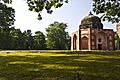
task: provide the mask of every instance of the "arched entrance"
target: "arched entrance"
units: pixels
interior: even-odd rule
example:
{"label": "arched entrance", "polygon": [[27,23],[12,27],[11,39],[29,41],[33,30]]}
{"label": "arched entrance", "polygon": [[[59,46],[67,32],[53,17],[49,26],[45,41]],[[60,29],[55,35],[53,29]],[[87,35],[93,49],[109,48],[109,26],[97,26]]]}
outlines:
{"label": "arched entrance", "polygon": [[98,50],[102,50],[102,47],[101,38],[98,38]]}
{"label": "arched entrance", "polygon": [[73,39],[73,50],[76,50],[77,48],[77,38],[76,34],[74,34]]}
{"label": "arched entrance", "polygon": [[88,50],[88,39],[85,35],[83,38],[82,36],[81,43],[82,43],[81,48],[83,50]]}
{"label": "arched entrance", "polygon": [[103,32],[99,32],[96,37],[96,44],[97,50],[106,50],[107,48],[107,38],[105,33]]}

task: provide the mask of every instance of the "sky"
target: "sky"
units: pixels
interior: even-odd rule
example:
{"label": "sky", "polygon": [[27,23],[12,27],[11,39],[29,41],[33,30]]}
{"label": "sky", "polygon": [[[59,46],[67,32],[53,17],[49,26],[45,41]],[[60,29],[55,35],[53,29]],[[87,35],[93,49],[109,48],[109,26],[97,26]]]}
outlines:
{"label": "sky", "polygon": [[[26,4],[25,0],[13,0],[12,6],[15,10],[16,11],[15,14],[15,18],[16,20],[14,26],[15,24],[15,28],[20,29],[22,30],[20,31],[24,31],[30,29],[32,32],[33,33],[36,31],[40,31],[44,33],[46,33],[45,28],[47,28],[50,24],[55,22],[56,21],[60,22],[67,23],[68,27],[66,31],[70,32],[68,33],[70,34],[75,31],[78,30],[80,24],[82,19],[89,14],[90,11],[92,11],[92,0],[69,0],[69,3],[67,4],[65,4],[60,8],[53,10],[53,13],[52,14],[48,14],[44,9],[41,14],[43,19],[41,21],[37,20],[37,13],[29,11],[28,8],[27,4]],[[106,22],[102,22],[104,26],[104,28],[114,29],[114,32],[116,28],[116,24],[113,24],[109,22],[110,23]]]}

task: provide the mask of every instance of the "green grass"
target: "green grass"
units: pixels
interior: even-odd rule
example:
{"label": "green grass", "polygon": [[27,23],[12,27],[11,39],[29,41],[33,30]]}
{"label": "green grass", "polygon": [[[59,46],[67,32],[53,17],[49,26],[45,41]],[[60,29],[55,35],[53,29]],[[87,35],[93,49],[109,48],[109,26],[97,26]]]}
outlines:
{"label": "green grass", "polygon": [[4,51],[1,51],[0,54],[0,80],[79,80],[77,79],[86,80],[119,80],[120,78],[120,53],[119,51],[113,52],[115,51],[103,52],[105,51],[97,52],[98,51],[90,52],[69,52],[71,51],[65,52],[66,51],[58,52],[51,52],[27,51],[22,51],[12,52],[8,53]]}

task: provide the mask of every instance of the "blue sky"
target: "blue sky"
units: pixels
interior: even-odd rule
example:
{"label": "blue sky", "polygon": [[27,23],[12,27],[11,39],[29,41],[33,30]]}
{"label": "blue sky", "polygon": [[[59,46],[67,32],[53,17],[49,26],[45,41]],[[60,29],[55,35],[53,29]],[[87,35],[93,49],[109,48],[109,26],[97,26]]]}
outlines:
{"label": "blue sky", "polygon": [[[37,20],[37,14],[34,12],[29,11],[26,2],[25,4],[25,0],[13,0],[13,4],[12,5],[15,9],[16,13],[15,13],[16,15],[15,20],[16,18],[15,24],[15,28],[20,28],[22,31],[30,29],[34,33],[36,31],[41,31],[45,33],[45,28],[47,28],[49,24],[53,23],[55,21],[66,23],[68,24],[68,26],[67,30],[69,33],[70,34],[78,29],[79,26],[82,19],[89,14],[90,11],[92,11],[92,0],[69,0],[69,3],[67,4],[63,4],[65,5],[58,9],[55,9],[52,14],[48,14],[45,10],[42,12],[42,15],[43,19],[41,21]],[[108,28],[113,29],[115,30],[115,26],[117,25],[111,23],[105,22],[103,22],[104,28]]]}

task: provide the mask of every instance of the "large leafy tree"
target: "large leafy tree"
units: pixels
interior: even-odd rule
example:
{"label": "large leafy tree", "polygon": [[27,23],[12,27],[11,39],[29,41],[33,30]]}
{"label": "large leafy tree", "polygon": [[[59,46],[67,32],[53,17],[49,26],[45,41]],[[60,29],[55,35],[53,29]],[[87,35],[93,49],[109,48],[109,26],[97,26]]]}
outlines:
{"label": "large leafy tree", "polygon": [[0,42],[0,48],[3,49],[9,49],[11,40],[10,36],[9,32],[10,34],[10,28],[0,28],[0,39],[1,37]]}
{"label": "large leafy tree", "polygon": [[93,0],[93,11],[97,14],[102,14],[101,18],[102,18],[103,21],[107,21],[110,22],[111,20],[112,23],[116,23],[120,22],[120,0]]}
{"label": "large leafy tree", "polygon": [[15,15],[15,11],[12,7],[8,7],[7,4],[12,2],[9,0],[0,0],[0,39],[1,37],[0,44],[0,48],[3,49],[10,49],[10,43],[11,45],[10,41],[11,42],[10,30],[9,26],[12,26],[14,24],[15,18],[14,20]]}
{"label": "large leafy tree", "polygon": [[45,39],[45,35],[40,31],[36,31],[34,37],[34,49],[39,50],[40,49],[44,50],[42,49],[45,49],[46,45],[45,47],[45,41],[46,43]]}
{"label": "large leafy tree", "polygon": [[24,43],[25,48],[23,49],[33,49],[33,42],[34,42],[31,30],[28,30],[23,32],[25,42]]}
{"label": "large leafy tree", "polygon": [[11,45],[10,49],[24,49],[23,46],[24,41],[23,36],[23,35],[20,29],[16,29],[14,27],[10,28],[11,43],[10,41]]}
{"label": "large leafy tree", "polygon": [[67,24],[56,22],[52,23],[54,24],[50,24],[48,28],[46,28],[46,33],[47,31],[46,36],[46,45],[48,49],[54,49],[58,50],[61,49],[59,50],[68,49],[68,41],[69,43],[68,39],[69,41],[68,37],[69,35],[67,34],[69,33],[64,30],[67,28]]}

